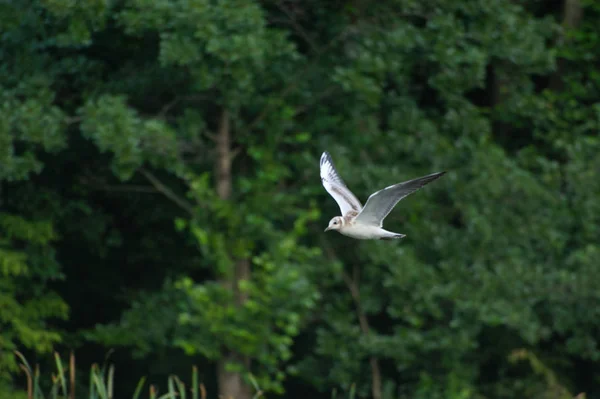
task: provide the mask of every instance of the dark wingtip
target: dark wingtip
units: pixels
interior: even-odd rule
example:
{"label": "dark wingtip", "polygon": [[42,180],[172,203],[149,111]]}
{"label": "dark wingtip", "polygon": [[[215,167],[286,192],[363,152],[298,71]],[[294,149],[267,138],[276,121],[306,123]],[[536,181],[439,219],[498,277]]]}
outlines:
{"label": "dark wingtip", "polygon": [[444,171],[440,171],[442,172],[436,172],[426,176],[423,178],[428,182],[430,182],[437,179],[441,177],[448,172]]}
{"label": "dark wingtip", "polygon": [[[414,186],[415,190],[416,190],[436,180],[446,173],[446,170],[441,172],[437,172],[424,176],[413,179],[399,184],[407,186]],[[391,186],[387,188],[391,188],[395,186]]]}

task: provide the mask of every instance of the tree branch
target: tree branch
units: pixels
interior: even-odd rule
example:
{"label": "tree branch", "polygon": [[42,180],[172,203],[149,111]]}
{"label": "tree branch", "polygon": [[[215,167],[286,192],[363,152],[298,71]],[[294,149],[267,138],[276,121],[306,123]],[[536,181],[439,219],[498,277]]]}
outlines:
{"label": "tree branch", "polygon": [[168,187],[164,184],[150,172],[144,168],[140,168],[139,171],[156,189],[158,191],[188,213],[193,216],[195,214],[193,206],[175,193]]}
{"label": "tree branch", "polygon": [[69,125],[81,122],[83,119],[83,117],[79,116],[73,116],[71,117],[67,117],[65,118],[65,122]]}
{"label": "tree branch", "polygon": [[151,186],[137,185],[112,185],[100,183],[95,183],[87,181],[87,179],[83,179],[79,182],[93,190],[112,192],[138,193],[155,194],[160,194],[160,192],[155,188]]}
{"label": "tree branch", "polygon": [[[358,285],[358,269],[356,265],[353,268],[353,279],[345,272],[343,272],[342,276],[349,290],[354,301],[357,315],[362,333],[367,336],[370,334],[370,328],[367,317],[362,308],[360,298],[360,291]],[[381,399],[382,395],[381,378],[381,373],[377,356],[373,355],[369,357],[369,361],[371,369],[372,379],[372,393],[373,399]]]}
{"label": "tree branch", "polygon": [[[563,16],[562,25],[564,29],[559,35],[557,42],[562,44],[568,43],[569,38],[565,33],[570,30],[576,29],[579,25],[583,17],[584,10],[580,0],[563,0]],[[555,91],[562,91],[564,88],[563,74],[566,67],[566,59],[558,58],[555,72],[550,77],[549,87]]]}
{"label": "tree branch", "polygon": [[292,12],[288,9],[280,2],[276,2],[276,7],[280,9],[288,18],[290,23],[296,31],[309,45],[313,51],[318,50],[318,47],[298,22]]}
{"label": "tree branch", "polygon": [[167,114],[169,110],[177,104],[181,99],[179,96],[176,96],[173,100],[163,106],[159,112],[157,116],[157,117],[162,118]]}

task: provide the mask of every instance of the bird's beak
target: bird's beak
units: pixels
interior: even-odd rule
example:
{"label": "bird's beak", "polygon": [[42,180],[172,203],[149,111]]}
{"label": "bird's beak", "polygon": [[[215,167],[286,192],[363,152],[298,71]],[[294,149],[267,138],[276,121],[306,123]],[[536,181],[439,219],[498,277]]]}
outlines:
{"label": "bird's beak", "polygon": [[330,230],[330,229],[329,225],[324,231],[325,232],[329,230]]}

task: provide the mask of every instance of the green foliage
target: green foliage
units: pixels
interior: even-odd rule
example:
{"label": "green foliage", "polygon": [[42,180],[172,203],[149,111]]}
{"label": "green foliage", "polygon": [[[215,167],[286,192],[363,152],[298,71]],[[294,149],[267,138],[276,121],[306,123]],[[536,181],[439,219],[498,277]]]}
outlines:
{"label": "green foliage", "polygon": [[[180,289],[187,293],[190,302],[189,309],[179,315],[179,322],[184,327],[183,337],[177,340],[176,344],[190,354],[199,352],[211,359],[219,359],[223,348],[235,349],[239,353],[250,357],[260,365],[256,376],[260,385],[266,390],[282,391],[281,384],[286,374],[281,368],[281,364],[288,361],[292,356],[291,349],[294,337],[298,335],[303,321],[316,305],[319,295],[314,286],[302,270],[318,253],[298,245],[293,237],[286,237],[280,233],[281,240],[268,247],[266,251],[252,258],[252,280],[240,280],[236,289],[248,298],[241,305],[237,305],[234,293],[216,282],[196,285],[189,279],[182,280],[179,284]],[[241,370],[242,364],[230,364],[229,368]]]}
{"label": "green foliage", "polygon": [[263,77],[265,66],[275,58],[291,54],[293,46],[283,41],[283,37],[279,32],[266,28],[265,14],[257,2],[243,0],[210,2],[206,0],[189,3],[182,1],[152,1],[140,0],[131,2],[118,16],[118,21],[127,34],[140,35],[146,32],[157,32],[160,38],[158,60],[162,66],[172,66],[186,67],[191,77],[191,90],[200,92],[216,90],[220,95],[215,99],[217,103],[236,108],[252,100],[252,95],[255,94],[257,78]]}
{"label": "green foliage", "polygon": [[[48,321],[54,318],[66,318],[68,313],[67,304],[53,291],[48,289],[47,285],[50,280],[62,277],[56,267],[51,242],[56,239],[52,225],[47,222],[30,222],[19,216],[4,213],[0,213],[0,299],[0,352],[10,353],[19,346],[40,352],[49,352],[53,345],[61,340],[60,332],[48,327]],[[17,365],[12,356],[1,354],[0,359],[0,380],[6,380],[10,373],[17,370]]]}
{"label": "green foliage", "polygon": [[[266,391],[283,393],[287,384],[305,384],[313,397],[337,388],[356,398],[373,396],[374,359],[378,361],[383,398],[493,398],[538,397],[592,387],[600,357],[598,271],[600,224],[598,61],[600,8],[595,1],[582,0],[581,21],[571,30],[558,20],[559,8],[548,3],[499,0],[355,1],[333,6],[316,0],[261,2],[252,0],[110,1],[32,0],[0,3],[0,268],[0,352],[22,347],[44,353],[61,343],[91,349],[88,341],[131,349],[135,356],[145,358],[171,350],[177,354],[162,369],[181,364],[185,355],[213,364],[233,352],[250,360],[226,365]],[[322,231],[324,221],[339,211],[319,182],[317,163],[321,150],[330,150],[348,186],[363,200],[380,187],[439,170],[448,170],[444,178],[403,201],[386,220],[386,228],[408,234],[400,243],[359,242]],[[94,368],[90,382],[99,395],[108,389],[109,376]],[[18,370],[12,356],[1,356],[0,378]],[[225,118],[231,138],[225,154],[216,147]],[[56,321],[67,316],[66,298],[78,312],[68,324]],[[223,199],[216,188],[226,178],[232,194]],[[214,171],[221,160],[231,165],[230,177]],[[168,385],[178,391],[178,379]]]}
{"label": "green foliage", "polygon": [[[234,282],[234,291],[225,288],[215,281],[195,283],[189,278],[182,278],[176,285],[186,299],[170,310],[179,314],[175,336],[171,342],[160,339],[160,335],[130,334],[147,328],[147,317],[134,308],[126,313],[119,324],[99,328],[90,335],[106,343],[134,344],[142,354],[151,347],[149,342],[181,347],[189,354],[200,353],[215,361],[231,350],[251,358],[256,368],[253,372],[263,389],[281,391],[286,372],[280,366],[290,359],[293,339],[299,332],[303,321],[314,307],[319,296],[306,268],[311,262],[318,262],[319,250],[298,243],[307,233],[306,225],[318,217],[317,210],[300,208],[302,198],[275,191],[273,184],[291,176],[292,162],[282,164],[283,159],[274,153],[283,145],[273,131],[268,140],[258,140],[249,131],[235,137],[248,147],[249,162],[262,166],[233,177],[235,203],[219,199],[206,173],[198,171],[198,165],[185,158],[186,148],[205,149],[210,142],[206,142],[207,128],[219,120],[206,112],[195,113],[188,97],[210,94],[213,99],[204,102],[207,107],[227,106],[233,122],[231,127],[237,134],[237,127],[251,124],[256,115],[255,102],[266,104],[276,100],[270,94],[262,91],[274,85],[283,86],[281,70],[274,77],[263,69],[267,63],[276,71],[300,59],[293,44],[284,42],[285,36],[280,32],[266,27],[265,14],[258,4],[243,1],[234,6],[229,2],[183,4],[176,2],[134,2],[120,12],[117,19],[128,35],[136,36],[151,32],[158,32],[159,52],[154,62],[187,74],[187,93],[180,93],[174,100],[180,113],[176,120],[181,129],[176,131],[158,118],[143,118],[128,106],[123,95],[105,94],[88,103],[81,109],[82,133],[96,143],[99,149],[113,154],[113,170],[123,179],[129,179],[145,163],[174,172],[185,181],[192,204],[185,209],[194,213],[191,218],[180,222],[198,242],[204,263],[217,279],[231,279],[236,262],[248,262],[253,278]],[[281,118],[267,122],[273,125],[285,118],[290,124],[292,116],[283,104],[278,104],[273,112]],[[157,297],[151,295],[140,303],[141,309],[148,309]],[[264,206],[266,199],[280,211],[276,216]],[[296,219],[293,230],[282,226]],[[305,139],[285,143],[298,147]],[[247,297],[242,303],[235,297],[240,295]],[[173,320],[168,316],[160,321]]]}
{"label": "green foliage", "polygon": [[115,174],[123,180],[128,180],[145,161],[149,161],[153,166],[162,167],[170,167],[178,162],[177,141],[175,133],[168,125],[157,120],[144,120],[139,117],[136,112],[128,107],[123,96],[117,96],[105,95],[94,101],[89,101],[81,110],[83,121],[81,125],[82,134],[94,141],[101,152],[111,151],[114,155],[113,169]]}
{"label": "green foliage", "polygon": [[40,173],[42,166],[41,162],[36,158],[35,154],[38,149],[53,152],[65,147],[65,138],[63,133],[64,125],[64,114],[59,108],[52,105],[54,95],[44,77],[32,77],[19,83],[17,88],[9,88],[0,84],[1,97],[0,118],[0,162],[3,166],[0,176],[3,180],[21,180],[27,178],[31,172]]}

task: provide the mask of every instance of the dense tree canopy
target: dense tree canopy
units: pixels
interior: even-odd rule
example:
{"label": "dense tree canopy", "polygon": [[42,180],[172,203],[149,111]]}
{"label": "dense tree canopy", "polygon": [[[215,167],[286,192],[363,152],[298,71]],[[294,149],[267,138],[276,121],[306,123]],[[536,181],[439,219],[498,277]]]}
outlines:
{"label": "dense tree canopy", "polygon": [[[22,383],[13,350],[18,349],[40,363],[53,351],[75,350],[82,361],[99,361],[113,347],[120,389],[131,392],[141,374],[156,377],[185,372],[195,363],[212,396],[252,397],[254,380],[264,391],[289,397],[330,397],[332,390],[372,398],[516,398],[570,397],[595,390],[600,363],[600,201],[600,55],[600,3],[593,0],[534,1],[478,0],[301,1],[293,0],[21,0],[0,3],[0,398]],[[356,241],[322,229],[340,210],[321,185],[317,163],[323,150],[330,151],[346,183],[364,203],[369,193],[397,182],[445,169],[446,176],[401,202],[385,221],[387,228],[408,235],[401,241]]]}

